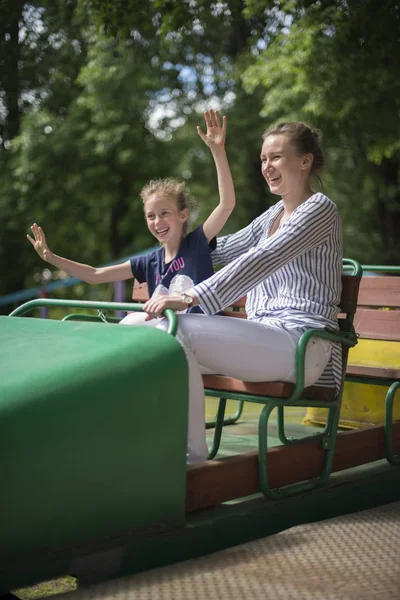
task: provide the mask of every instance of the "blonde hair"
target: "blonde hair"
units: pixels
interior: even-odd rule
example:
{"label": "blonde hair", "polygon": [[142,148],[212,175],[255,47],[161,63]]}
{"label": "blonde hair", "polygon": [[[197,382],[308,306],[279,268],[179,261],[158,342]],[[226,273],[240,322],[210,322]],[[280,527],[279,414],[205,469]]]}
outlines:
{"label": "blonde hair", "polygon": [[295,147],[299,155],[308,154],[313,154],[313,160],[310,172],[310,178],[316,182],[320,192],[323,188],[321,176],[324,166],[324,157],[320,145],[321,132],[318,130],[309,126],[303,122],[284,122],[272,127],[265,132],[262,137],[264,140],[271,135],[286,135]]}
{"label": "blonde hair", "polygon": [[[150,197],[156,193],[161,195],[170,197],[176,200],[178,210],[188,209],[188,213],[195,209],[197,205],[196,199],[195,199],[186,183],[173,178],[160,179],[150,180],[142,189],[140,193],[144,206]],[[188,220],[183,223],[182,232],[184,236],[187,234]]]}

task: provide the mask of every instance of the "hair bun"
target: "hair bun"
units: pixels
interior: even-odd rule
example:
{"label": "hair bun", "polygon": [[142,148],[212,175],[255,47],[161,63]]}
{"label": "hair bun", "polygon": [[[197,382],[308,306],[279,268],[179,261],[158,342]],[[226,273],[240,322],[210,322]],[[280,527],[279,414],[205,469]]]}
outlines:
{"label": "hair bun", "polygon": [[322,137],[322,133],[321,130],[318,129],[313,127],[310,127],[311,132],[313,136],[317,139],[320,139]]}

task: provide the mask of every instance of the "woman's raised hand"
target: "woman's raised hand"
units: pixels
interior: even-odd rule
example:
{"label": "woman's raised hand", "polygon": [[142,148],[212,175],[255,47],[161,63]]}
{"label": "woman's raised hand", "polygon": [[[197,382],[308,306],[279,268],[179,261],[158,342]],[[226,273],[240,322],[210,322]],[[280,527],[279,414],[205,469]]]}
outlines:
{"label": "woman's raised hand", "polygon": [[205,134],[200,127],[197,127],[197,132],[201,138],[212,151],[225,148],[225,144],[227,121],[225,116],[222,117],[222,127],[220,121],[219,112],[211,109],[204,113],[207,130]]}
{"label": "woman's raised hand", "polygon": [[46,242],[44,233],[40,227],[35,223],[31,227],[32,232],[34,236],[34,240],[28,233],[27,237],[33,246],[35,250],[39,255],[42,259],[46,261],[48,257],[47,254],[51,252]]}

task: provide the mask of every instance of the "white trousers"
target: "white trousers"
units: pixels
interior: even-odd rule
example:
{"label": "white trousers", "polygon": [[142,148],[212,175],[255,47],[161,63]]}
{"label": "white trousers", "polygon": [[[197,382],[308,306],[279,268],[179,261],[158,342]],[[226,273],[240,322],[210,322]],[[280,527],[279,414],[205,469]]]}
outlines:
{"label": "white trousers", "polygon": [[[189,400],[188,453],[187,460],[190,464],[207,460],[207,447],[205,437],[205,412],[202,374],[220,374],[248,381],[278,381],[295,382],[295,355],[297,343],[302,332],[285,330],[260,323],[237,318],[196,314],[178,315],[178,329],[177,338],[183,347],[187,358],[189,371]],[[331,342],[314,337],[308,344],[305,365],[305,386],[311,385],[320,377],[330,359],[331,351]],[[121,324],[134,325],[144,325],[166,329],[167,323],[166,319],[156,319],[144,322],[145,313],[134,313],[122,319]]]}

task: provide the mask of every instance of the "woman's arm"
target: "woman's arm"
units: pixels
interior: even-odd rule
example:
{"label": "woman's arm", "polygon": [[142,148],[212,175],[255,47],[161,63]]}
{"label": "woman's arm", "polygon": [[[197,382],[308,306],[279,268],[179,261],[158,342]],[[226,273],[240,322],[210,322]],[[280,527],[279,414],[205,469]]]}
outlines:
{"label": "woman's arm", "polygon": [[27,237],[36,251],[43,260],[64,271],[72,276],[80,279],[90,284],[101,283],[106,283],[123,280],[131,279],[133,276],[131,268],[130,261],[107,267],[96,268],[91,266],[66,259],[53,253],[48,247],[43,230],[35,223],[31,228],[34,238],[27,234]]}
{"label": "woman's arm", "polygon": [[221,128],[218,111],[209,110],[204,113],[205,120],[207,128],[206,134],[197,126],[198,133],[201,138],[210,149],[214,160],[217,172],[219,196],[220,200],[219,204],[207,219],[203,225],[203,229],[206,239],[210,242],[222,229],[233,210],[235,205],[235,192],[231,173],[225,149],[225,145],[227,120],[224,115]]}
{"label": "woman's arm", "polygon": [[242,297],[273,273],[301,255],[313,249],[328,240],[329,236],[340,229],[340,217],[336,206],[327,198],[321,194],[316,194],[313,199],[299,206],[285,225],[273,237],[265,237],[258,246],[252,248],[209,278],[195,286],[188,294],[195,296],[206,314],[214,314]]}

